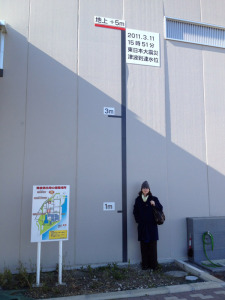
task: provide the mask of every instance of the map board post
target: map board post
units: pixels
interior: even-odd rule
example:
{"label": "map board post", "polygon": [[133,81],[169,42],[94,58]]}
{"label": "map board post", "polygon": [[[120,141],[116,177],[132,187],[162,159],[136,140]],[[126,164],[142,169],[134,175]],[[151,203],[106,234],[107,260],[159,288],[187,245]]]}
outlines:
{"label": "map board post", "polygon": [[41,242],[59,241],[59,284],[62,284],[62,240],[68,240],[69,232],[69,209],[70,185],[33,185],[32,209],[31,230],[31,242],[37,242],[37,269],[36,286],[40,286],[40,268],[41,246]]}

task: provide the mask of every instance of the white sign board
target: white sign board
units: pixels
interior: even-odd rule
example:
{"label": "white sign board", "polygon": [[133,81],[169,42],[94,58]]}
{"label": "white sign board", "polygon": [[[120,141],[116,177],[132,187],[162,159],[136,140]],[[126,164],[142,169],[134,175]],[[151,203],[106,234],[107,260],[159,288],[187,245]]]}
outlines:
{"label": "white sign board", "polygon": [[69,224],[69,209],[70,185],[41,185],[39,186],[33,186],[32,212],[31,229],[31,242],[42,242],[53,241],[68,240]]}
{"label": "white sign board", "polygon": [[115,29],[121,30],[125,30],[125,21],[123,20],[113,19],[104,17],[96,16],[94,18],[94,22],[95,26],[100,27]]}
{"label": "white sign board", "polygon": [[115,115],[115,108],[111,107],[104,107],[104,110],[103,111],[105,115]]}
{"label": "white sign board", "polygon": [[154,66],[160,66],[160,56],[159,37],[159,33],[156,33],[131,29],[126,29],[126,62],[128,63],[145,65]]}
{"label": "white sign board", "polygon": [[103,210],[106,211],[114,211],[115,209],[115,202],[104,202],[103,205]]}

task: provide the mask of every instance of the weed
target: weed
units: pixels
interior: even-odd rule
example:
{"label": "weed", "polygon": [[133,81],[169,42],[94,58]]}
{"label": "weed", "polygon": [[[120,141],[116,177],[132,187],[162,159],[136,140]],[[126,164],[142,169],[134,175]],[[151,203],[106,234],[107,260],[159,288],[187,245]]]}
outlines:
{"label": "weed", "polygon": [[23,264],[19,260],[19,267],[17,268],[18,272],[17,276],[16,274],[17,283],[19,288],[23,288],[28,287],[30,289],[32,288],[32,284],[34,281],[34,275],[30,273],[30,275],[27,271]]}
{"label": "weed", "polygon": [[89,266],[88,264],[87,269],[88,273],[91,274],[93,273],[93,269],[90,264]]}
{"label": "weed", "polygon": [[84,271],[84,266],[81,266],[80,269],[82,271]]}
{"label": "weed", "polygon": [[130,269],[131,264],[130,259],[128,261],[127,268]]}
{"label": "weed", "polygon": [[45,293],[46,293],[52,290],[52,289],[45,281],[42,285],[41,290]]}
{"label": "weed", "polygon": [[10,289],[12,285],[13,277],[12,273],[11,272],[8,268],[5,268],[3,273],[1,274],[0,275],[0,286],[5,289]]}
{"label": "weed", "polygon": [[116,264],[118,263],[113,263],[112,266],[112,270],[115,271],[119,269],[118,265]]}
{"label": "weed", "polygon": [[104,271],[110,269],[110,265],[106,265],[108,266],[102,266],[97,268],[98,271]]}
{"label": "weed", "polygon": [[53,288],[52,291],[56,294],[60,294],[61,292],[60,288],[57,286]]}
{"label": "weed", "polygon": [[114,279],[119,280],[125,279],[124,278],[124,274],[117,270],[115,271],[114,271],[112,275]]}
{"label": "weed", "polygon": [[116,280],[121,280],[125,278],[126,277],[124,269],[120,268],[119,267],[117,263],[112,263],[110,271],[112,277]]}

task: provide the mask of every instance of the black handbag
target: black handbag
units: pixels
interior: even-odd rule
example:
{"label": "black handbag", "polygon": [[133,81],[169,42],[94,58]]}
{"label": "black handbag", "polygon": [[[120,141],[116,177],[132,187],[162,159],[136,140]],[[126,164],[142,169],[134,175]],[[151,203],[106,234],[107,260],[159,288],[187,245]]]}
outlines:
{"label": "black handbag", "polygon": [[152,205],[153,213],[154,217],[157,224],[157,225],[161,225],[163,224],[165,220],[165,216],[163,212],[164,211],[159,210],[157,207],[153,206]]}

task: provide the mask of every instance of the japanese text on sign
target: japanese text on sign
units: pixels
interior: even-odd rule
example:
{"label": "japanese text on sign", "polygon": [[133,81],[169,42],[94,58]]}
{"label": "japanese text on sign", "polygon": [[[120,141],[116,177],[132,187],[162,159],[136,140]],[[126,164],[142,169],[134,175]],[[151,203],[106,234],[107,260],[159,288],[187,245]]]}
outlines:
{"label": "japanese text on sign", "polygon": [[95,15],[94,20],[95,26],[109,28],[121,30],[125,30],[125,21],[123,20],[113,19],[104,17],[96,16]]}
{"label": "japanese text on sign", "polygon": [[147,65],[154,66],[160,66],[160,59],[159,38],[159,34],[157,33],[142,31],[131,29],[126,29],[126,61],[127,63]]}

